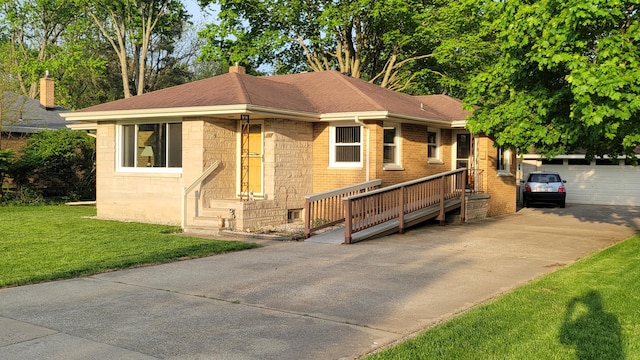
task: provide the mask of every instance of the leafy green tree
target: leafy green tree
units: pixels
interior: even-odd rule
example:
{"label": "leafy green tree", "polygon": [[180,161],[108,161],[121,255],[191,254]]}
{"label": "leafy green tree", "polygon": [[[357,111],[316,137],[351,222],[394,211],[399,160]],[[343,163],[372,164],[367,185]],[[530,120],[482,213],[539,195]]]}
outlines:
{"label": "leafy green tree", "polygon": [[78,78],[79,74],[100,71],[103,67],[104,63],[93,57],[87,55],[84,49],[89,42],[84,34],[88,22],[75,2],[67,0],[0,0],[0,28],[3,34],[0,38],[0,75],[7,90],[12,90],[34,99],[39,91],[39,79],[48,71],[55,77],[63,73],[72,78]]}
{"label": "leafy green tree", "polygon": [[306,1],[254,0],[250,1],[232,0],[200,0],[202,8],[215,3],[220,6],[218,21],[207,26],[200,34],[206,41],[200,58],[228,64],[238,62],[248,66],[248,70],[255,73],[266,68],[278,73],[285,73],[334,69],[388,88],[413,94],[448,93],[458,97],[464,95],[469,78],[495,55],[492,34],[483,30],[495,2],[490,0],[368,0],[348,1],[340,0]]}
{"label": "leafy green tree", "polygon": [[194,24],[188,23],[181,24],[177,23],[173,26],[174,32],[162,37],[155,42],[149,52],[149,60],[147,80],[145,92],[153,91],[199,79],[195,65],[199,51],[204,42],[198,38],[196,28]]}
{"label": "leafy green tree", "polygon": [[65,129],[59,130],[46,130],[33,135],[29,139],[21,157],[14,164],[11,171],[12,178],[18,187],[31,189],[43,197],[61,197],[69,200],[88,199],[95,199],[95,139],[82,132]]}
{"label": "leafy green tree", "polygon": [[496,2],[492,0],[439,0],[428,18],[428,26],[424,26],[423,37],[433,39],[435,45],[432,57],[419,60],[414,64],[415,67],[432,70],[420,72],[415,80],[416,85],[411,92],[416,94],[445,93],[462,99],[466,93],[466,88],[471,78],[489,65],[493,63],[498,55],[495,37],[491,31],[489,25],[495,15]]}
{"label": "leafy green tree", "polygon": [[169,51],[174,42],[178,41],[183,28],[190,16],[186,11],[180,0],[76,0],[88,13],[95,26],[110,45],[118,60],[123,92],[125,98],[145,92],[148,84],[150,64],[150,53],[154,51]]}
{"label": "leafy green tree", "polygon": [[499,145],[512,147],[524,153],[534,147],[538,153],[551,156],[586,148],[587,157],[631,155],[640,143],[640,25],[637,0],[604,1],[600,0],[508,0],[496,3],[497,11],[491,30],[495,35],[499,45],[499,55],[493,64],[472,79],[466,103],[479,106],[469,124],[471,131],[494,137]]}
{"label": "leafy green tree", "polygon": [[210,24],[200,34],[208,41],[202,52],[202,59],[231,63],[240,62],[254,69],[262,66],[273,67],[278,74],[305,70],[318,71],[335,69],[389,88],[402,89],[408,86],[415,74],[406,72],[410,65],[417,60],[430,57],[432,48],[431,40],[421,36],[425,29],[427,18],[432,8],[428,1],[412,0],[354,0],[290,1],[272,0],[200,0],[201,7],[216,4],[220,5],[219,23]]}

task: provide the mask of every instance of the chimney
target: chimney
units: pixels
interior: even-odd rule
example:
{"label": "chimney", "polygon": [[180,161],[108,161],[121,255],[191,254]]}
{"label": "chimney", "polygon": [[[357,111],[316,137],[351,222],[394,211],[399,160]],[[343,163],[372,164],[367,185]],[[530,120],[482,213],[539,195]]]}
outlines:
{"label": "chimney", "polygon": [[43,107],[48,110],[55,108],[54,101],[54,80],[49,77],[49,71],[46,70],[45,77],[40,79],[40,102]]}
{"label": "chimney", "polygon": [[234,73],[245,74],[246,72],[246,71],[245,67],[241,66],[236,62],[235,66],[230,66],[229,69],[229,73]]}

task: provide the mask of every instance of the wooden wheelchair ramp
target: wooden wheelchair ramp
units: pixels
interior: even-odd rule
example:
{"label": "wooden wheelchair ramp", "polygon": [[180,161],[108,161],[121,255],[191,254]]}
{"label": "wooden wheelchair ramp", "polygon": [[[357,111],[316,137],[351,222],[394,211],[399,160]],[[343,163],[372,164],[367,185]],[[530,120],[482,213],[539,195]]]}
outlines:
{"label": "wooden wheelchair ramp", "polygon": [[[466,169],[459,169],[379,189],[372,190],[342,198],[342,209],[344,228],[336,229],[316,235],[312,242],[335,243],[342,243],[349,244],[364,240],[396,233],[403,233],[405,229],[430,219],[439,220],[443,225],[445,218],[445,214],[456,209],[460,209],[460,219],[464,222],[465,212],[465,192],[467,180],[467,174]],[[305,222],[312,223],[313,219],[313,205],[308,202]],[[305,237],[309,238],[312,233],[305,229]]]}

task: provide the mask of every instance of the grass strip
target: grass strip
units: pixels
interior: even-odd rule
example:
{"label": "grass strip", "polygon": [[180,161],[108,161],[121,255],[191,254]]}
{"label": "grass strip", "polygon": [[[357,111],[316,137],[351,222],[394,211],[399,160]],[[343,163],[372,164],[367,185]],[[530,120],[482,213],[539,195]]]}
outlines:
{"label": "grass strip", "polygon": [[88,218],[96,214],[96,207],[42,206],[12,206],[0,208],[0,287],[15,286],[45,281],[89,275],[116,269],[120,269],[142,265],[164,263],[183,258],[194,258],[257,247],[257,244],[237,241],[224,241],[182,236],[177,236],[173,233],[180,231],[180,227],[128,222],[107,221]]}
{"label": "grass strip", "polygon": [[636,236],[574,264],[523,286],[507,294],[427,330],[416,337],[393,347],[367,357],[366,360],[381,359],[599,359],[640,359],[640,260],[640,236]]}

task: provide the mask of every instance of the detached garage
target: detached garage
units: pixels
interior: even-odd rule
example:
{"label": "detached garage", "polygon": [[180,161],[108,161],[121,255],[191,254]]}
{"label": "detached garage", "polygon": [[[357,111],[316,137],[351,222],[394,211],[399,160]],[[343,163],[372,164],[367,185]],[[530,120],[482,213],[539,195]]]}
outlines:
{"label": "detached garage", "polygon": [[576,204],[620,205],[631,206],[640,206],[640,166],[633,167],[628,161],[622,160],[597,159],[589,162],[585,160],[583,155],[572,155],[560,156],[550,160],[543,159],[538,155],[526,154],[521,162],[520,170],[523,180],[527,178],[530,172],[538,170],[558,172],[566,182],[567,196],[566,202]]}

